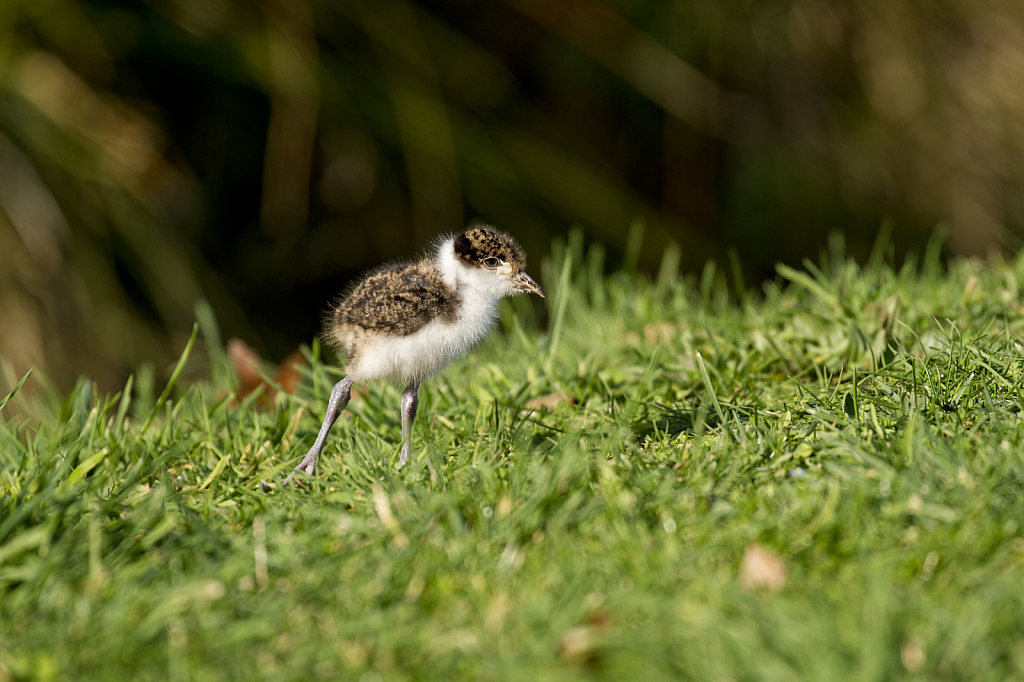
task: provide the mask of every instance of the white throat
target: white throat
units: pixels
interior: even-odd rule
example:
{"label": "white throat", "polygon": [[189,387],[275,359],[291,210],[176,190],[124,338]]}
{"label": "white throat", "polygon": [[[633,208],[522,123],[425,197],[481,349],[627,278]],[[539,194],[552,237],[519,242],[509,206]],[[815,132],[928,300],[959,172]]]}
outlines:
{"label": "white throat", "polygon": [[467,266],[455,255],[453,247],[454,238],[446,238],[438,247],[435,262],[437,269],[447,284],[459,293],[460,305],[456,321],[450,325],[449,331],[463,351],[474,345],[489,331],[497,312],[497,305],[500,299],[508,293],[507,277],[500,277],[496,271]]}
{"label": "white throat", "polygon": [[453,246],[454,238],[446,238],[438,247],[435,259],[436,266],[446,283],[460,294],[464,303],[472,301],[489,301],[491,306],[496,305],[498,300],[503,297],[519,293],[509,280],[512,274],[512,267],[505,263],[495,269],[480,268],[466,265],[455,255]]}

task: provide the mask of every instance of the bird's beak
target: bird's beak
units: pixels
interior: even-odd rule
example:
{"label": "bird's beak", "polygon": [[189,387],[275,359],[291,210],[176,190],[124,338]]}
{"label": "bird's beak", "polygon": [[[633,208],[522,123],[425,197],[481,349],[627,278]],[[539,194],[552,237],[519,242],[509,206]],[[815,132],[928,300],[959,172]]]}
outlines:
{"label": "bird's beak", "polygon": [[516,274],[511,277],[511,281],[517,290],[523,292],[536,294],[542,298],[546,298],[544,291],[522,268]]}

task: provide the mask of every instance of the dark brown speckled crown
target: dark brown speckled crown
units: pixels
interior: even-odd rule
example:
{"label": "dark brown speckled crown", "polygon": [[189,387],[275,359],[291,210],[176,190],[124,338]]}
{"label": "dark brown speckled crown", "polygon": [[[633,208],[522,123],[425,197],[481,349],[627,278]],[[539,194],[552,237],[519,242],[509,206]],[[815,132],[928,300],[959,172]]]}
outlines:
{"label": "dark brown speckled crown", "polygon": [[470,229],[456,236],[454,240],[454,252],[461,261],[468,265],[476,267],[485,267],[484,260],[493,257],[500,258],[511,265],[514,272],[526,266],[525,253],[515,240],[507,234],[487,225],[482,225]]}

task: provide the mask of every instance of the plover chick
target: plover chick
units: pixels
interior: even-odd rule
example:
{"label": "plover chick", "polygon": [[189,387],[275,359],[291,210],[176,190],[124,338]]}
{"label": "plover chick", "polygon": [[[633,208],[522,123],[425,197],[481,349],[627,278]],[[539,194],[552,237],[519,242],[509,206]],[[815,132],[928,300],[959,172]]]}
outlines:
{"label": "plover chick", "polygon": [[409,460],[411,428],[417,409],[417,393],[419,385],[477,344],[491,328],[500,298],[524,292],[545,296],[541,287],[525,272],[525,253],[510,236],[490,226],[479,226],[443,240],[432,254],[421,261],[383,266],[359,280],[329,313],[323,337],[347,357],[347,375],[333,387],[324,420],[315,442],[295,470],[312,475],[332,425],[349,401],[352,383],[381,379],[406,385],[401,401],[402,443],[399,468]]}

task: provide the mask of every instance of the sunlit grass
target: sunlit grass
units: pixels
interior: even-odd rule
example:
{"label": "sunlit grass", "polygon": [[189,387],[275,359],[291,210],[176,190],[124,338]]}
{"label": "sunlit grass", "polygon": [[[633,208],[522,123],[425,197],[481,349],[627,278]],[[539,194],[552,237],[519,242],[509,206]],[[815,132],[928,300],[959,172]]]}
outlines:
{"label": "sunlit grass", "polygon": [[276,413],[231,403],[227,385],[179,383],[134,404],[121,395],[96,395],[85,380],[39,421],[9,415],[21,394],[0,410],[0,529],[0,679],[360,679],[562,679],[1011,679],[1024,671],[1024,538],[1024,423],[1021,418],[1024,261],[956,261],[943,273],[933,259],[894,270],[877,258],[860,268],[835,249],[803,273],[786,269],[759,294],[730,299],[720,272],[681,282],[668,267],[654,284],[624,273],[601,278],[600,253],[571,242],[545,269],[553,332],[537,332],[525,299],[508,306],[502,332],[423,389],[411,466],[395,471],[400,437],[399,390],[375,385],[357,394],[330,436],[319,476],[283,490],[280,483],[312,442],[338,368],[321,362],[316,346],[299,394],[278,397]]}

